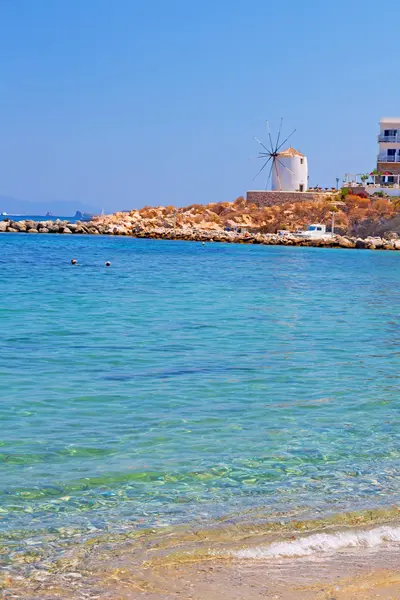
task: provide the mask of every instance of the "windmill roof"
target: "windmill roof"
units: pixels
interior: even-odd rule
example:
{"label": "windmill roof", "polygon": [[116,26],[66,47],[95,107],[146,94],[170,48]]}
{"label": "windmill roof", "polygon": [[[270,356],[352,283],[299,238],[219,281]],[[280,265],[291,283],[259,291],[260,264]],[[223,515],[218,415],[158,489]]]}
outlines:
{"label": "windmill roof", "polygon": [[291,157],[298,156],[302,157],[306,156],[302,154],[293,148],[291,147],[289,147],[289,148],[280,152],[279,151],[279,156],[287,157]]}

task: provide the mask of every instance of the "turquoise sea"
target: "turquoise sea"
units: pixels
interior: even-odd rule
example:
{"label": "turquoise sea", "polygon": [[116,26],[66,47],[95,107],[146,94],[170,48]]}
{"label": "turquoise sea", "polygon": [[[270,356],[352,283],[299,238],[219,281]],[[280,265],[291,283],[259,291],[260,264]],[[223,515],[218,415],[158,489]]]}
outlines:
{"label": "turquoise sea", "polygon": [[273,247],[140,240],[119,237],[4,234],[0,236],[1,289],[0,302],[0,533],[14,547],[51,535],[65,538],[99,532],[212,521],[221,517],[240,520],[260,510],[269,515],[327,514],[365,508],[391,506],[399,500],[400,433],[399,420],[400,352],[400,254],[392,252]]}

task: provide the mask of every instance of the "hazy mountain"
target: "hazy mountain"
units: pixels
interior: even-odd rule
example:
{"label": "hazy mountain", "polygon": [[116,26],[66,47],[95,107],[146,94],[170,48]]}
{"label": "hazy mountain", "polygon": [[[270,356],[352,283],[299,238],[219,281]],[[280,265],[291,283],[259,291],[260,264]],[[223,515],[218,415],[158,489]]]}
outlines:
{"label": "hazy mountain", "polygon": [[99,208],[88,205],[79,201],[63,201],[35,202],[27,201],[0,195],[0,212],[5,212],[11,215],[15,214],[16,215],[45,215],[49,212],[56,216],[73,216],[78,211],[92,213],[96,214],[100,212]]}

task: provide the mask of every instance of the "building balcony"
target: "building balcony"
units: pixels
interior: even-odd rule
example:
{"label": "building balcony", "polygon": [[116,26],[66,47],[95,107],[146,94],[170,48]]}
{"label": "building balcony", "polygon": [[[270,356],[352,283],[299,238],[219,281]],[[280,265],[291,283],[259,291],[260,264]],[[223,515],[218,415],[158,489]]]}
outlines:
{"label": "building balcony", "polygon": [[380,153],[377,159],[379,163],[400,163],[400,154],[393,155],[389,155],[386,153]]}
{"label": "building balcony", "polygon": [[388,135],[380,134],[382,135],[378,135],[378,142],[396,143],[400,143],[400,134],[394,135]]}

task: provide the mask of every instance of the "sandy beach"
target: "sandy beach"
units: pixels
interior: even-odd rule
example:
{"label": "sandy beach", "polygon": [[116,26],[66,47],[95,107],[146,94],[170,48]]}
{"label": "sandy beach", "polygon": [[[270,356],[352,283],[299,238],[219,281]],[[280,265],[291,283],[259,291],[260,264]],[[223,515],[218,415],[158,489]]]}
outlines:
{"label": "sandy beach", "polygon": [[130,553],[101,568],[90,568],[90,560],[75,565],[73,570],[45,575],[39,570],[29,578],[17,579],[10,577],[3,580],[3,598],[46,600],[57,598],[130,600],[173,600],[180,598],[187,600],[218,600],[225,598],[235,600],[271,599],[278,600],[369,600],[376,599],[397,600],[400,596],[400,547],[373,551],[345,551],[334,554],[273,561],[211,559],[157,566],[144,565],[140,568],[132,559]]}
{"label": "sandy beach", "polygon": [[[72,544],[56,556],[48,552],[40,557],[25,552],[2,579],[3,598],[37,599],[70,598],[83,599],[90,598],[122,600],[173,600],[180,597],[189,600],[218,600],[222,597],[234,600],[272,599],[279,600],[369,600],[381,598],[396,600],[400,597],[400,526],[398,520],[392,520],[398,509],[340,515],[320,521],[289,522],[285,524],[217,526],[208,530],[175,528],[164,531],[149,531],[91,538],[80,544]],[[356,522],[362,523],[362,527],[353,527]]]}

